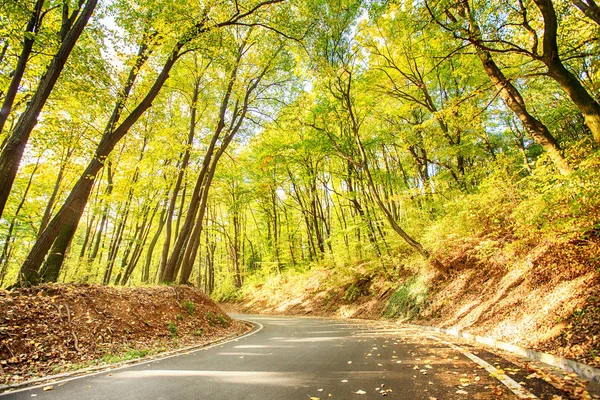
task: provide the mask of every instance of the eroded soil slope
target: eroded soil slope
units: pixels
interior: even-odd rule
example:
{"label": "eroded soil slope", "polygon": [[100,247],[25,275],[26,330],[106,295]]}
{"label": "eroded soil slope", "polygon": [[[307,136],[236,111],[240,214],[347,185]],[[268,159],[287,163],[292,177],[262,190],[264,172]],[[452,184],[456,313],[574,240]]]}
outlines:
{"label": "eroded soil slope", "polygon": [[497,251],[489,252],[489,243],[479,240],[449,249],[443,262],[451,267],[451,275],[445,279],[428,268],[407,271],[402,265],[396,265],[394,271],[383,271],[379,265],[363,265],[346,270],[344,276],[334,269],[314,270],[304,275],[285,274],[247,290],[245,300],[237,305],[242,311],[278,314],[303,314],[363,318],[393,317],[405,322],[457,329],[565,357],[600,368],[600,239],[594,238],[584,241],[571,241],[514,246],[508,239]]}
{"label": "eroded soil slope", "polygon": [[248,328],[241,323],[233,321],[201,291],[186,286],[166,287],[121,288],[83,285],[42,285],[42,286],[9,292],[0,290],[0,384],[16,383],[43,375],[53,374],[78,367],[138,357],[180,347],[211,342],[216,339],[243,332]]}

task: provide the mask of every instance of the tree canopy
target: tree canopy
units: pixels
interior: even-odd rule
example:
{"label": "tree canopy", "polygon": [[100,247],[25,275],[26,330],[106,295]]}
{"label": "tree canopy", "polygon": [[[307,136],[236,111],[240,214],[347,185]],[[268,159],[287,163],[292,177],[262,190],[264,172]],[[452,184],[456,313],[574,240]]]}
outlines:
{"label": "tree canopy", "polygon": [[598,8],[593,1],[539,0],[463,1],[430,0],[420,1],[286,0],[224,1],[20,0],[0,3],[0,287],[61,281],[127,285],[167,282],[191,283],[222,295],[242,286],[250,274],[276,274],[287,268],[358,263],[366,259],[415,257],[444,277],[450,272],[447,250],[475,237],[539,240],[586,239],[600,230],[599,155],[600,136]]}

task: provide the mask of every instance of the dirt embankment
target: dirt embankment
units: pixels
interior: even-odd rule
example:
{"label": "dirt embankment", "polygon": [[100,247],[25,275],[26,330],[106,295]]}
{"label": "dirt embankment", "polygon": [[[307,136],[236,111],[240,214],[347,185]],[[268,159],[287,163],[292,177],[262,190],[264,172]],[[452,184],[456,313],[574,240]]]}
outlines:
{"label": "dirt embankment", "polygon": [[208,343],[218,339],[244,332],[248,328],[240,322],[233,321],[209,298],[199,290],[187,286],[123,288],[82,285],[43,285],[38,287],[9,292],[0,290],[0,384],[13,384],[44,375],[54,374],[77,368],[141,357],[167,350]]}
{"label": "dirt embankment", "polygon": [[347,277],[340,277],[335,270],[315,270],[300,278],[283,276],[247,292],[246,300],[237,305],[238,309],[248,312],[370,318],[393,317],[405,322],[450,328],[550,353],[600,367],[600,239],[594,238],[586,241],[571,241],[560,243],[540,243],[516,246],[509,241],[500,244],[501,248],[491,253],[487,242],[469,243],[451,249],[443,260],[453,271],[447,280],[426,269],[415,272],[407,271],[398,265],[393,273],[378,273],[377,267],[361,266],[352,269]]}

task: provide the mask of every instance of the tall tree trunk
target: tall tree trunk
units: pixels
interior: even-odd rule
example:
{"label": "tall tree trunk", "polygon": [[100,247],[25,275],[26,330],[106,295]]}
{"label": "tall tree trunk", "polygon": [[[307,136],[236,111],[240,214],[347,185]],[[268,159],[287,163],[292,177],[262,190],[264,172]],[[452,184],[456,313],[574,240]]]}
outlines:
{"label": "tall tree trunk", "polygon": [[148,283],[150,279],[150,267],[155,247],[161,235],[166,219],[166,215],[168,202],[164,201],[165,204],[161,212],[159,219],[159,224],[157,230],[152,239],[148,247],[146,254],[146,258],[143,269],[142,274],[142,283]]}
{"label": "tall tree trunk", "polygon": [[175,241],[171,254],[166,263],[159,273],[161,281],[170,282],[175,280],[177,272],[183,261],[184,253],[189,242],[201,201],[206,179],[210,169],[213,156],[222,133],[226,127],[225,119],[233,89],[234,83],[236,82],[239,65],[242,55],[242,51],[245,46],[245,41],[239,50],[237,58],[230,75],[230,79],[220,106],[218,122],[208,147],[205,154],[201,169],[198,175],[190,201],[188,211],[182,227]]}
{"label": "tall tree trunk", "polygon": [[0,217],[3,212],[23,155],[29,137],[37,122],[38,117],[55,85],[74,47],[96,6],[98,0],[87,0],[80,14],[64,36],[58,51],[50,63],[25,111],[20,117],[17,123],[0,154]]}
{"label": "tall tree trunk", "polygon": [[[169,257],[169,251],[171,243],[172,231],[172,226],[175,209],[184,176],[188,167],[191,150],[195,134],[197,109],[200,86],[200,79],[198,76],[195,81],[192,100],[190,107],[191,109],[190,123],[188,132],[188,136],[181,162],[179,166],[177,178],[170,202],[167,214],[165,236],[159,270],[164,270]],[[182,213],[180,212],[178,217],[179,219]]]}
{"label": "tall tree trunk", "polygon": [[43,215],[38,232],[38,234],[42,232],[46,227],[50,219],[55,203],[64,175],[67,165],[75,149],[74,148],[70,148],[66,150],[66,154],[60,165],[58,173],[52,193],[44,211]]}
{"label": "tall tree trunk", "polygon": [[[12,109],[14,101],[18,92],[33,46],[36,34],[38,33],[41,23],[41,12],[44,4],[44,0],[37,0],[30,18],[24,32],[23,45],[9,86],[0,109],[0,134],[2,133],[7,119]],[[4,53],[8,45],[7,42],[4,49]]]}
{"label": "tall tree trunk", "polygon": [[516,88],[504,75],[491,56],[490,52],[477,47],[477,54],[481,61],[485,71],[494,85],[495,85],[505,103],[515,114],[519,119],[531,137],[545,150],[552,161],[561,174],[568,175],[572,170],[567,161],[562,154],[559,144],[543,123],[531,115],[527,110],[524,101],[522,97]]}
{"label": "tall tree trunk", "polygon": [[41,159],[41,155],[37,160],[24,191],[24,192],[12,218],[5,240],[1,255],[0,256],[0,288],[3,285],[6,274],[7,274],[11,251],[11,246],[15,239],[13,235],[14,230],[18,223],[18,217],[25,203],[35,175],[39,167]]}
{"label": "tall tree trunk", "polygon": [[[548,69],[547,75],[560,84],[562,88],[566,91],[570,98],[583,115],[586,124],[592,133],[596,142],[600,145],[600,105],[588,92],[576,76],[565,67],[560,58],[557,40],[558,23],[556,13],[553,5],[552,0],[534,0],[542,15],[544,20],[543,51],[542,60]],[[591,0],[590,5],[594,2]]]}
{"label": "tall tree trunk", "polygon": [[107,186],[105,190],[105,198],[106,198],[102,213],[102,216],[96,233],[93,242],[93,246],[91,251],[88,257],[88,262],[93,262],[96,258],[98,254],[102,240],[103,235],[108,223],[108,218],[110,210],[111,203],[110,196],[114,187],[113,181],[114,173],[111,161],[107,161],[106,165],[107,165],[106,171],[107,175]]}
{"label": "tall tree trunk", "polygon": [[[178,43],[168,57],[160,73],[144,98],[125,120],[111,133],[102,137],[94,156],[77,182],[61,208],[35,243],[27,258],[23,264],[20,271],[21,281],[25,284],[37,284],[39,280],[39,268],[45,256],[61,230],[68,223],[78,223],[88,199],[97,174],[102,168],[104,162],[115,146],[147,109],[151,107],[153,101],[168,78],[171,69],[177,60],[183,43]],[[73,214],[76,218],[70,218]]]}
{"label": "tall tree trunk", "polygon": [[156,213],[160,205],[156,205],[150,216],[149,222],[147,219],[147,213],[145,213],[142,223],[138,225],[136,238],[135,241],[135,246],[133,249],[129,263],[128,263],[120,283],[122,286],[126,285],[134,271],[141,257],[142,252],[149,235]]}

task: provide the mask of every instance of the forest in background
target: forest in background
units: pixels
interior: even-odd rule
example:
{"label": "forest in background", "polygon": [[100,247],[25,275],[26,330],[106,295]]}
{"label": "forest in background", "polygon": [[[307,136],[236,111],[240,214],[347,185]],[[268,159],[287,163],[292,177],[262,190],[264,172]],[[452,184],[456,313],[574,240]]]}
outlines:
{"label": "forest in background", "polygon": [[249,2],[223,1],[19,0],[0,2],[0,212],[0,287],[55,282],[137,285],[174,282],[195,284],[220,299],[235,298],[247,279],[259,280],[288,271],[305,271],[316,266],[331,269],[352,267],[371,260],[380,268],[402,265],[435,270],[442,279],[452,272],[454,255],[465,249],[491,259],[507,246],[524,253],[545,241],[564,247],[586,247],[595,243],[600,229],[598,39],[600,10],[593,0],[418,1],[324,1],[280,0]]}

